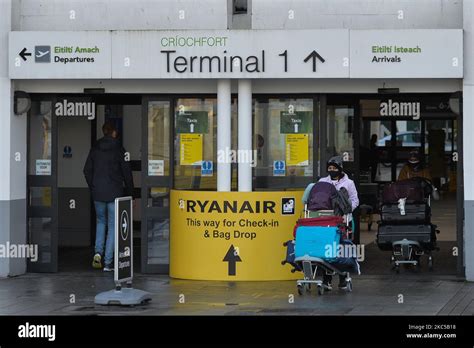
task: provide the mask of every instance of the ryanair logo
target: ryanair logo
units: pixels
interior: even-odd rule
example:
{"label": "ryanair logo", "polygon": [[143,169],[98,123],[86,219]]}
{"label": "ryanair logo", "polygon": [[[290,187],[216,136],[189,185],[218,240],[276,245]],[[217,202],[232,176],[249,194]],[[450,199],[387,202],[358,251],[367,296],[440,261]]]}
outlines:
{"label": "ryanair logo", "polygon": [[257,201],[253,202],[247,201],[223,201],[221,202],[213,200],[189,200],[179,199],[178,202],[179,208],[187,212],[202,213],[246,213],[244,212],[253,213],[275,213],[276,202],[272,201]]}

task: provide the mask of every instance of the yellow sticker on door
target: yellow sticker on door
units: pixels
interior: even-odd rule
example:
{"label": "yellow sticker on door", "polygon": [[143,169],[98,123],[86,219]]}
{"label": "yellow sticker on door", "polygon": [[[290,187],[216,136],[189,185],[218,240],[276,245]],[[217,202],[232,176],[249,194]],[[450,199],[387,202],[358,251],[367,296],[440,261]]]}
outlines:
{"label": "yellow sticker on door", "polygon": [[286,162],[287,166],[309,166],[309,138],[308,134],[286,134]]}
{"label": "yellow sticker on door", "polygon": [[203,134],[182,133],[180,136],[180,165],[200,165],[202,161],[203,146],[203,142],[202,140]]}

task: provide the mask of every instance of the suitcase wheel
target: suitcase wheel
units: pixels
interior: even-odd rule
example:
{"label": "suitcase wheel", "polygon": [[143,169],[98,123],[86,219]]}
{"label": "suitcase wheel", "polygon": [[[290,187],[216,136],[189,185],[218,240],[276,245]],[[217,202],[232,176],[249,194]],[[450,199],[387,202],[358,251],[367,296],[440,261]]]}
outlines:
{"label": "suitcase wheel", "polygon": [[286,260],[282,260],[284,261],[281,261],[281,265],[285,265],[286,264]]}

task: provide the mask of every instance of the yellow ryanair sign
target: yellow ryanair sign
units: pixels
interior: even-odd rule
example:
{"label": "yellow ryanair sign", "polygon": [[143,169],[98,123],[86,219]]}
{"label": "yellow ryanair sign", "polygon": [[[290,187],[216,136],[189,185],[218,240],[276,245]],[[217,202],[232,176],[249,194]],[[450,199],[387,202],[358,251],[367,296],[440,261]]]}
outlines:
{"label": "yellow ryanair sign", "polygon": [[171,190],[170,247],[170,276],[174,278],[202,280],[231,280],[252,281],[296,279],[302,275],[290,272],[292,266],[280,264],[286,258],[286,249],[282,243],[293,238],[293,228],[303,208],[301,200],[304,191],[265,192],[220,192]]}

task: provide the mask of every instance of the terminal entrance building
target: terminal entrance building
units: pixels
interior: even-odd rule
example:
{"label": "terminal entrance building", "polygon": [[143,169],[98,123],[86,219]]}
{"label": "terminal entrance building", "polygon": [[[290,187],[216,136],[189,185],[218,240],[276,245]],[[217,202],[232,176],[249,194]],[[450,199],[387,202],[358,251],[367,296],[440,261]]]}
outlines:
{"label": "terminal entrance building", "polygon": [[345,172],[355,181],[363,207],[356,211],[355,241],[364,247],[363,274],[390,273],[390,254],[379,250],[376,245],[378,196],[383,185],[396,180],[411,151],[418,149],[440,195],[440,200],[431,202],[434,222],[440,230],[432,274],[450,274],[474,281],[474,153],[470,150],[474,145],[474,2],[466,0],[415,1],[321,0],[278,1],[168,0],[145,1],[71,0],[0,0],[0,45],[0,161],[0,244],[7,255],[12,246],[37,245],[37,260],[5,256],[0,258],[0,276],[13,276],[31,272],[91,271],[95,229],[95,211],[82,170],[91,147],[102,135],[104,121],[114,122],[132,169],[135,187],[134,224],[135,268],[138,272],[163,274],[186,279],[253,280],[294,279],[289,267],[280,264],[286,253],[280,243],[291,238],[293,226],[302,211],[301,193],[308,184],[326,175],[326,161],[334,155],[343,156]]}

